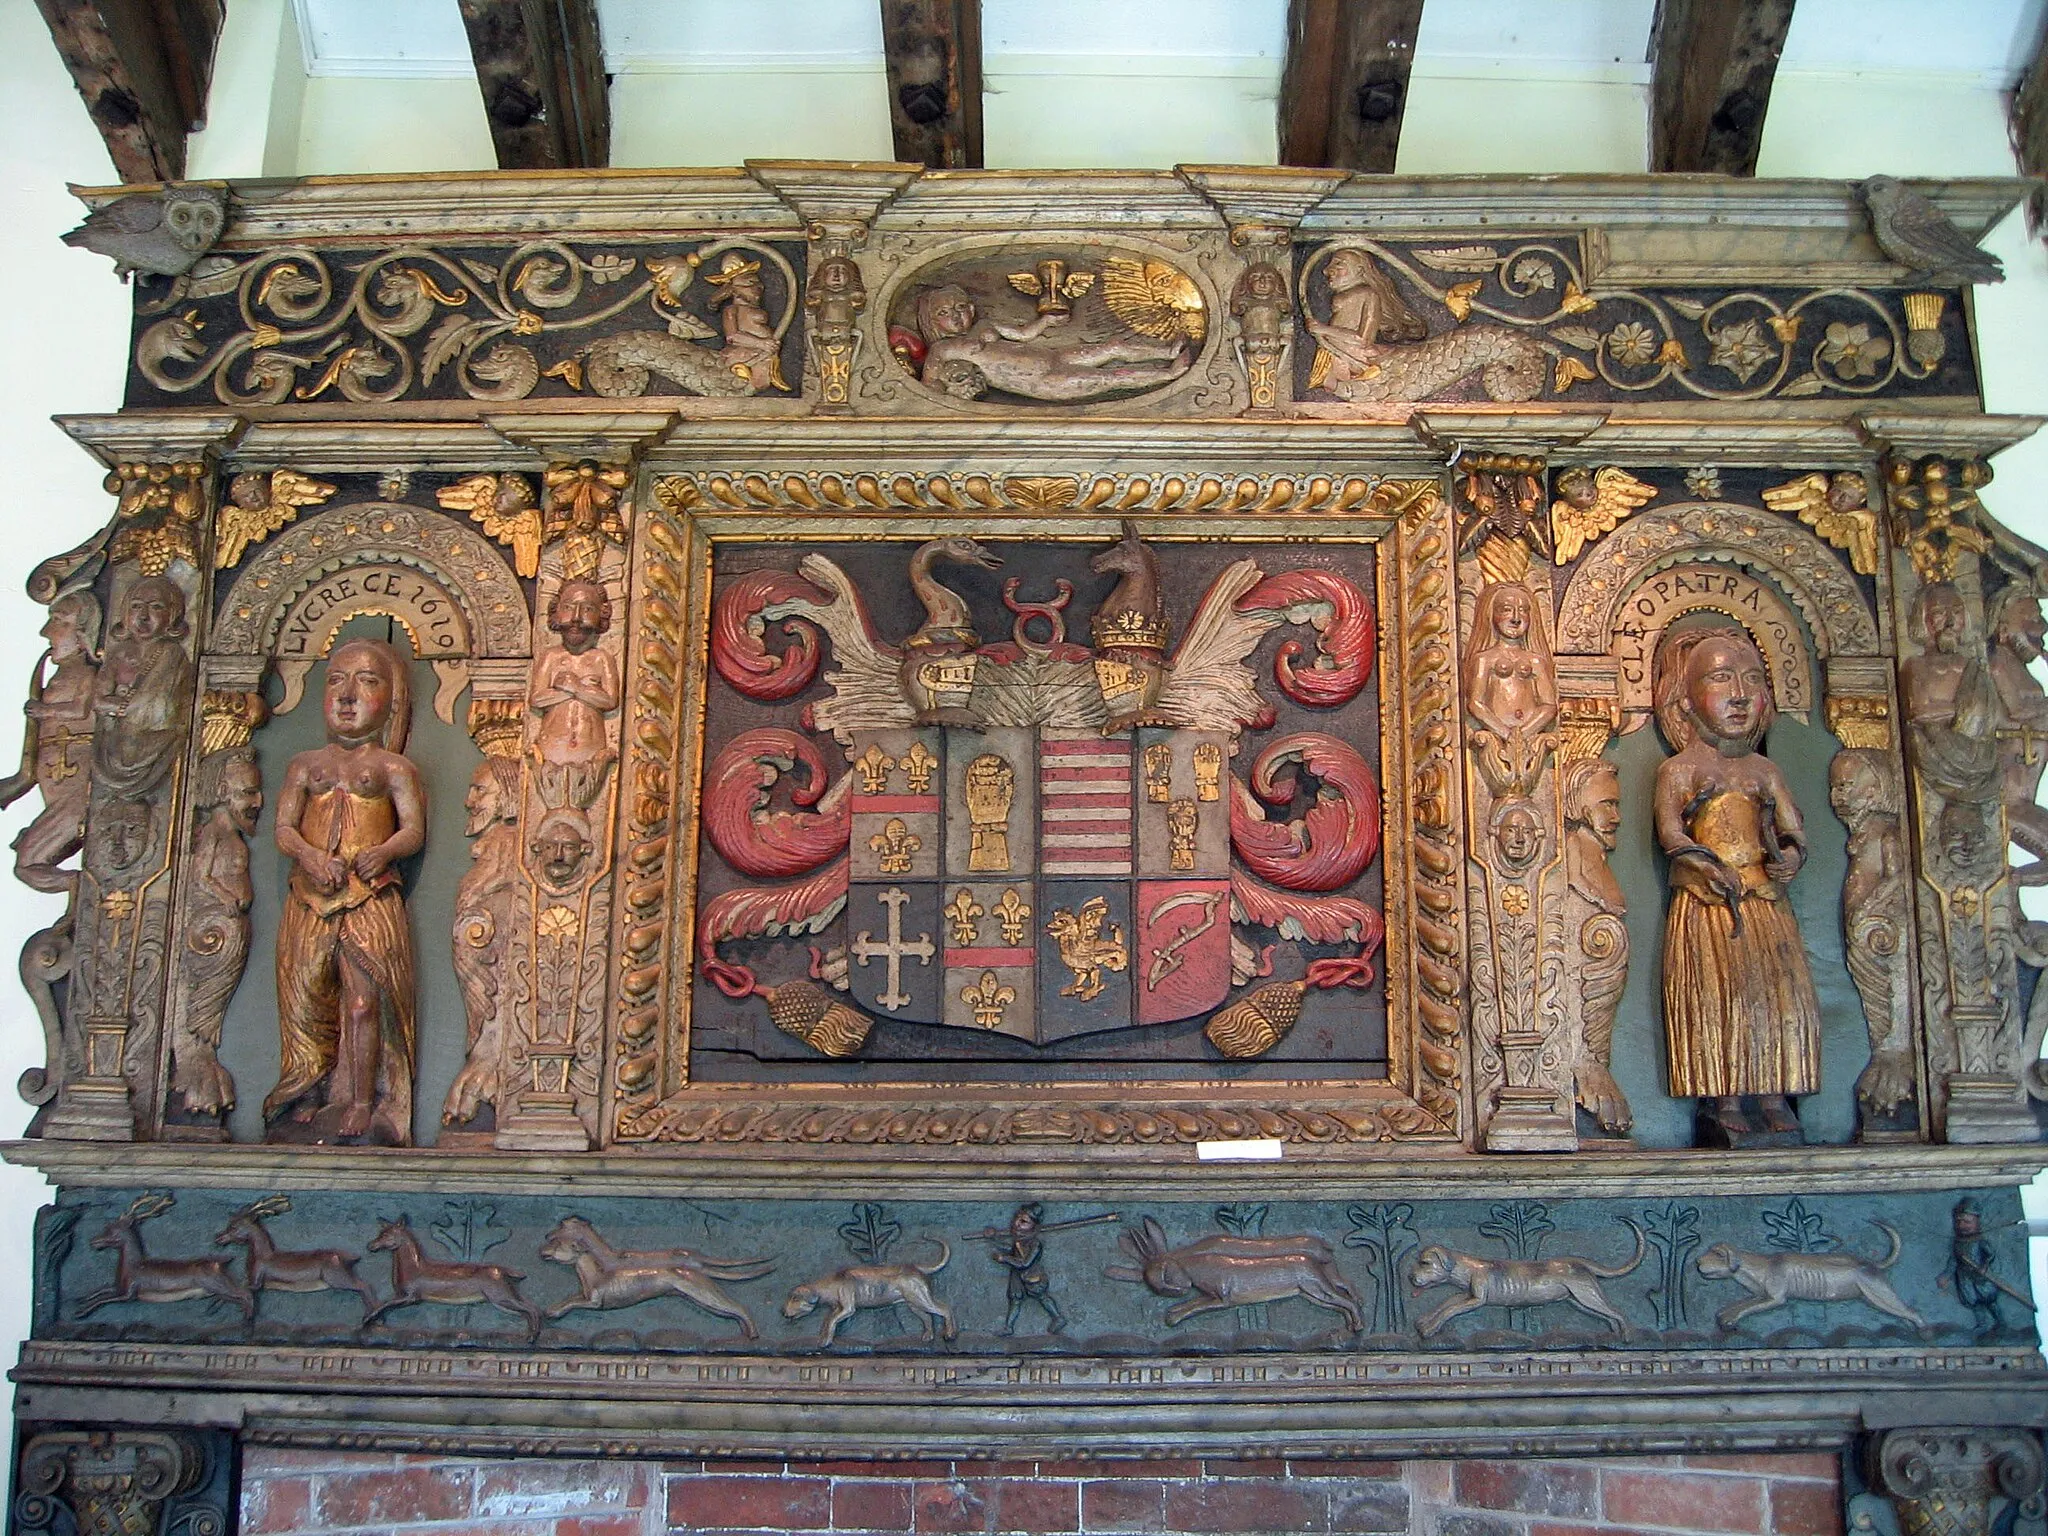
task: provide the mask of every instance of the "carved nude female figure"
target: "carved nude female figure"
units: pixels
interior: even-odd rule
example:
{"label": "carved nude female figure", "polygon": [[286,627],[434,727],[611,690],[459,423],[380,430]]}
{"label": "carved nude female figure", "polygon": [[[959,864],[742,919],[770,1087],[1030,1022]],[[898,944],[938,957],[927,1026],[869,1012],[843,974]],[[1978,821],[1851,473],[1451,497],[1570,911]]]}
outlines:
{"label": "carved nude female figure", "polygon": [[1553,742],[1548,735],[1557,718],[1558,706],[1554,667],[1531,589],[1515,581],[1488,584],[1478,596],[1463,680],[1467,712],[1477,724],[1470,738],[1490,787],[1496,795],[1528,794]]}
{"label": "carved nude female figure", "polygon": [[1775,715],[1765,663],[1745,633],[1715,626],[1669,636],[1658,655],[1655,689],[1657,720],[1677,753],[1659,766],[1653,802],[1658,839],[1670,861],[1671,898],[1663,954],[1663,991],[1671,1093],[1706,1100],[1708,1131],[1730,1146],[1756,1134],[1741,1101],[1755,1095],[1766,1133],[1796,1137],[1800,1124],[1788,1100],[1819,1087],[1819,1007],[1799,930],[1784,889],[1805,861],[1803,822],[1781,770],[1757,749]]}
{"label": "carved nude female figure", "polygon": [[[278,798],[275,842],[292,867],[277,939],[276,963],[281,1045],[281,1079],[263,1104],[266,1122],[287,1110],[323,1138],[372,1138],[390,1145],[410,1145],[416,1002],[413,949],[397,862],[422,848],[426,829],[425,794],[417,769],[402,753],[410,726],[411,700],[408,671],[395,649],[381,641],[346,641],[329,656],[323,702],[328,744],[292,758]],[[325,1084],[325,1114],[309,1100]]]}
{"label": "carved nude female figure", "polygon": [[1428,325],[1403,299],[1391,280],[1366,252],[1348,247],[1331,253],[1323,269],[1329,290],[1331,315],[1327,323],[1308,315],[1305,324],[1319,346],[1311,368],[1310,388],[1327,387],[1342,396],[1341,386],[1360,379],[1369,379],[1380,373],[1383,342],[1412,343],[1428,339]]}

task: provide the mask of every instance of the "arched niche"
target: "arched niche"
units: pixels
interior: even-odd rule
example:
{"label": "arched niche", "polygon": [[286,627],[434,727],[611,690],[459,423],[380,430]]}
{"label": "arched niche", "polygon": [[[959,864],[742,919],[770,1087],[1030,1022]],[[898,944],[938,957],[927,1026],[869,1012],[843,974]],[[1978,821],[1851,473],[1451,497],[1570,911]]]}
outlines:
{"label": "arched niche", "polygon": [[[1816,667],[1807,652],[1808,635],[1819,659],[1875,656],[1881,651],[1876,622],[1859,586],[1833,550],[1805,527],[1754,508],[1722,503],[1684,503],[1638,515],[1599,543],[1575,571],[1559,604],[1558,653],[1614,656],[1625,665],[1621,685],[1626,730],[1642,724],[1656,639],[1671,621],[1695,611],[1721,611],[1748,629],[1772,670],[1782,709],[1803,717],[1813,701]],[[1628,656],[1640,650],[1640,677],[1628,675]],[[1719,566],[1733,579],[1715,583],[1708,574]],[[1636,623],[1628,617],[1632,605],[1640,611]]]}
{"label": "arched niche", "polygon": [[372,502],[333,508],[298,522],[263,547],[238,574],[217,611],[208,654],[261,658],[274,665],[285,687],[278,713],[290,712],[300,702],[306,677],[350,620],[367,615],[387,616],[405,630],[414,655],[433,664],[438,680],[434,707],[442,719],[452,719],[455,699],[470,680],[470,662],[489,658],[522,659],[531,654],[531,627],[525,594],[497,548],[480,534],[443,514],[396,503]]}

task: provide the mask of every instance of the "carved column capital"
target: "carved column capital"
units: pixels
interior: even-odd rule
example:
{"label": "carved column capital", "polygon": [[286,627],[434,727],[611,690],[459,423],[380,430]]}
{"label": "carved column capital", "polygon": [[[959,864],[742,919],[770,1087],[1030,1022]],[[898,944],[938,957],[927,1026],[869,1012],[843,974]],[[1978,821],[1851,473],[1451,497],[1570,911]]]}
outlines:
{"label": "carved column capital", "polygon": [[16,1477],[15,1526],[28,1531],[130,1532],[166,1529],[165,1506],[175,1500],[186,1504],[180,1518],[194,1536],[226,1532],[233,1489],[225,1464],[232,1450],[227,1435],[157,1430],[69,1429],[39,1432],[26,1439]]}
{"label": "carved column capital", "polygon": [[2029,1429],[1916,1428],[1888,1430],[1872,1437],[1865,1449],[1866,1475],[1873,1487],[1891,1501],[1896,1511],[1902,1536],[1974,1536],[1991,1531],[1994,1519],[2008,1503],[2020,1504],[2023,1517],[2040,1519],[2044,1484],[2044,1458],[2040,1435]]}

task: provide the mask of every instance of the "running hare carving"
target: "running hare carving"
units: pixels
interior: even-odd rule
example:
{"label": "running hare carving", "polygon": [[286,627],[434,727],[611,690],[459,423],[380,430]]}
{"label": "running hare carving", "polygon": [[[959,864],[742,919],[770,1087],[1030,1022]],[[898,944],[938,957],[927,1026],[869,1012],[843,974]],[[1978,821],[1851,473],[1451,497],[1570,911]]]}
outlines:
{"label": "running hare carving", "polygon": [[1135,1263],[1114,1263],[1102,1271],[1108,1278],[1142,1283],[1159,1296],[1186,1297],[1166,1310],[1165,1321],[1174,1326],[1200,1313],[1298,1298],[1343,1315],[1351,1332],[1364,1330],[1363,1305],[1337,1267],[1330,1245],[1311,1234],[1256,1238],[1212,1236],[1172,1249],[1157,1221],[1146,1216],[1137,1230],[1122,1233],[1118,1244]]}

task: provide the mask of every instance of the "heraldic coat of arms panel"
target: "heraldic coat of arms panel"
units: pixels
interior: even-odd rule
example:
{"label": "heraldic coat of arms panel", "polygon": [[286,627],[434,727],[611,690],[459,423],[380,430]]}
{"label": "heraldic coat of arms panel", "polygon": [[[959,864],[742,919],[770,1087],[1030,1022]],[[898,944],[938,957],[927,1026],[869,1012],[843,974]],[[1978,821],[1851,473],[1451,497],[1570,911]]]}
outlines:
{"label": "heraldic coat of arms panel", "polygon": [[1189,542],[1110,522],[1111,535],[1006,538],[946,535],[807,545],[719,541],[712,559],[711,661],[706,711],[690,1064],[696,1081],[806,1081],[834,1076],[833,1059],[857,1058],[909,1081],[1128,1078],[1384,1077],[1387,1071],[1376,559],[1371,543]]}

